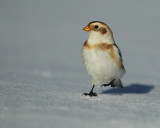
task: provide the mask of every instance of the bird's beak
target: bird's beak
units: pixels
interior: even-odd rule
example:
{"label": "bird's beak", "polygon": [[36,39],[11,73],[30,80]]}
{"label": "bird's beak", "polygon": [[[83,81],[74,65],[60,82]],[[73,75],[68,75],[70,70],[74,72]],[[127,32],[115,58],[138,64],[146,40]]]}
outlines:
{"label": "bird's beak", "polygon": [[89,31],[91,30],[89,26],[86,26],[83,30],[88,32]]}

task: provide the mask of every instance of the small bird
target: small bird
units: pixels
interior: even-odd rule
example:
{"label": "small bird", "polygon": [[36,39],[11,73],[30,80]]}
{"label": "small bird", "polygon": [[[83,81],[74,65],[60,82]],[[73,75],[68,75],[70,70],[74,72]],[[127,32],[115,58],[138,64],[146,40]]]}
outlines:
{"label": "small bird", "polygon": [[121,83],[120,77],[121,79],[125,72],[125,69],[123,63],[121,51],[115,43],[112,32],[108,25],[100,21],[93,21],[89,23],[83,30],[88,32],[89,36],[88,40],[86,41],[85,42],[82,49],[82,56],[84,65],[86,69],[92,80],[92,88],[90,92],[89,93],[85,93],[82,95],[94,96],[98,96],[97,93],[93,92],[94,87],[98,85],[105,86],[105,87],[111,85],[111,87],[118,87],[123,88],[122,81]]}

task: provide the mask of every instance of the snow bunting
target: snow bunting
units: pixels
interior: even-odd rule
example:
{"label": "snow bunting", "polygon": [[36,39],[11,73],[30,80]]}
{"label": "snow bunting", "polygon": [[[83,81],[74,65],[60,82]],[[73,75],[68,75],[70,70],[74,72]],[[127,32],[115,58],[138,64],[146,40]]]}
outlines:
{"label": "snow bunting", "polygon": [[111,85],[111,87],[115,87],[116,86],[122,88],[123,88],[120,78],[124,75],[125,71],[125,69],[123,63],[121,52],[117,45],[115,43],[113,36],[113,34],[109,26],[102,22],[98,21],[92,21],[94,22],[90,22],[83,30],[88,32],[89,36],[88,40],[84,43],[82,50],[82,54],[83,62],[87,71],[90,76],[92,80],[92,84],[93,86],[90,92],[89,93],[85,93],[82,95],[97,96],[97,93],[94,93],[93,90],[96,85],[106,86],[104,87]]}

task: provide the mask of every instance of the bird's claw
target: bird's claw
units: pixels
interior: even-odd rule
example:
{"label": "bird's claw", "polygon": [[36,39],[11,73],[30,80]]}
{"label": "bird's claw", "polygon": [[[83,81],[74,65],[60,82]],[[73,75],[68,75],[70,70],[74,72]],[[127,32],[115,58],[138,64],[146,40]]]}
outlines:
{"label": "bird's claw", "polygon": [[87,95],[91,97],[93,96],[97,96],[98,97],[97,93],[91,92],[89,93],[83,93],[83,95],[87,96]]}
{"label": "bird's claw", "polygon": [[114,83],[113,85],[114,80],[114,78],[110,83],[101,85],[101,87],[105,86],[104,87],[112,85],[111,86],[111,87],[115,87]]}

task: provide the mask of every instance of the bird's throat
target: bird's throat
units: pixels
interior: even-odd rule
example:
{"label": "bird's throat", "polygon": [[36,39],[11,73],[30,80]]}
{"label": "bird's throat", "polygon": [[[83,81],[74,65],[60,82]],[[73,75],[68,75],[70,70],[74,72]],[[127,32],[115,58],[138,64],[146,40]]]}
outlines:
{"label": "bird's throat", "polygon": [[90,34],[89,35],[88,42],[92,45],[99,43],[103,43],[101,42],[109,44],[114,44],[114,39],[113,38],[109,36],[109,37],[105,35],[102,35],[98,33],[92,33]]}

